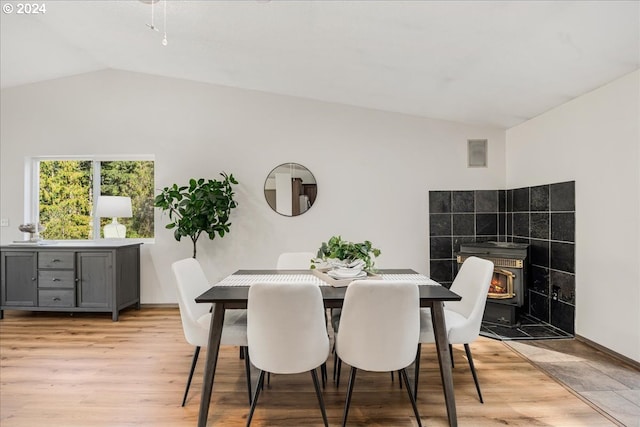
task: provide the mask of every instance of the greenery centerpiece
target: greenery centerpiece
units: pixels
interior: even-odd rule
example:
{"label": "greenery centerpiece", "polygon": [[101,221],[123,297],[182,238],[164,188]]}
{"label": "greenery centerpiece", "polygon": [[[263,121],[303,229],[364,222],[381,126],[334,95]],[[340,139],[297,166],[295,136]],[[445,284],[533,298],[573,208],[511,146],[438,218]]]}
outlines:
{"label": "greenery centerpiece", "polygon": [[374,266],[375,262],[375,258],[381,254],[380,249],[373,247],[373,244],[367,240],[361,243],[355,243],[343,240],[340,236],[333,236],[326,242],[322,242],[317,254],[317,259],[312,261],[311,269],[316,269],[318,264],[331,263],[333,259],[341,261],[346,265],[355,261],[360,260],[364,262],[363,270],[371,273],[375,272]]}
{"label": "greenery centerpiece", "polygon": [[189,179],[189,186],[179,186],[175,184],[170,187],[165,187],[154,200],[154,205],[168,212],[170,223],[166,225],[166,229],[174,229],[174,237],[178,241],[187,236],[191,239],[193,246],[193,258],[196,258],[196,243],[202,233],[206,233],[211,240],[217,235],[222,238],[229,231],[231,223],[229,219],[232,209],[238,206],[234,198],[232,184],[238,184],[232,174],[228,175],[222,172],[222,180]]}

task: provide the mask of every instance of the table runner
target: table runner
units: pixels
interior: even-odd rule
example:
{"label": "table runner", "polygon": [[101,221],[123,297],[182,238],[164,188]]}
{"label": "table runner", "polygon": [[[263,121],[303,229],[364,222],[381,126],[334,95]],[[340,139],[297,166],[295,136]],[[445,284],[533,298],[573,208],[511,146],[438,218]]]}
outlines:
{"label": "table runner", "polygon": [[[315,275],[309,274],[232,274],[216,284],[215,286],[249,286],[255,283],[309,283],[321,286],[331,286]],[[439,286],[438,283],[421,274],[380,274],[380,279],[387,281],[411,281],[421,285]]]}

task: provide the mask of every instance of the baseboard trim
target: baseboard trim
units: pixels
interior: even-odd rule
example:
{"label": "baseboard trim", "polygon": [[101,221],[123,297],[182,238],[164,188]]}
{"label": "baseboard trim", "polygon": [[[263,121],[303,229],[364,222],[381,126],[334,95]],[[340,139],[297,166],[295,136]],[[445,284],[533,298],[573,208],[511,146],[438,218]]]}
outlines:
{"label": "baseboard trim", "polygon": [[140,307],[149,308],[178,308],[178,304],[176,303],[145,303],[140,305],[142,306]]}
{"label": "baseboard trim", "polygon": [[640,362],[634,360],[630,358],[620,354],[610,349],[592,341],[580,335],[576,334],[575,339],[600,351],[616,359],[625,364],[629,365],[639,371],[640,371]]}

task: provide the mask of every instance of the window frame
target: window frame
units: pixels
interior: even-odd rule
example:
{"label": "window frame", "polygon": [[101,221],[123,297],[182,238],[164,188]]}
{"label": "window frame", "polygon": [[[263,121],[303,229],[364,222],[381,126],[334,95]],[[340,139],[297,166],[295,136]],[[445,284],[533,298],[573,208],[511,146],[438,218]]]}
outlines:
{"label": "window frame", "polygon": [[[25,158],[25,195],[24,202],[25,222],[39,223],[39,219],[40,161],[92,161],[93,177],[100,176],[100,162],[111,161],[150,161],[154,162],[154,181],[153,185],[155,194],[155,155],[146,154],[144,155],[54,155],[32,156]],[[100,237],[100,217],[92,217],[92,223],[93,235],[91,239],[83,239],[53,240],[61,242],[87,242],[109,240]],[[122,238],[128,242],[151,243],[155,243],[155,219],[154,222],[154,238]],[[101,185],[100,180],[92,179],[93,194],[101,194],[100,189]],[[93,204],[93,210],[95,213],[97,202],[97,197],[94,197]]]}

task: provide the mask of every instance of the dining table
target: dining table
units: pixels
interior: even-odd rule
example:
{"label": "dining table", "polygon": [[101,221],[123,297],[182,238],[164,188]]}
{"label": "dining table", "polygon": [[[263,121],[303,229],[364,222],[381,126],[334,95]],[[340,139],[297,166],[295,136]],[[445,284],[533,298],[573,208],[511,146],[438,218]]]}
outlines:
{"label": "dining table", "polygon": [[[206,427],[208,419],[210,404],[218,358],[225,312],[228,309],[247,309],[249,287],[254,283],[313,283],[318,285],[322,293],[325,308],[341,308],[344,298],[348,286],[333,286],[311,270],[239,270],[220,281],[195,299],[197,303],[213,304],[206,361],[198,419],[198,427]],[[376,278],[392,281],[411,281],[419,284],[420,306],[430,308],[437,352],[449,425],[453,427],[457,426],[456,407],[452,376],[452,364],[446,329],[443,307],[445,301],[459,301],[461,297],[443,286],[425,276],[410,269],[385,269],[377,272]]]}

